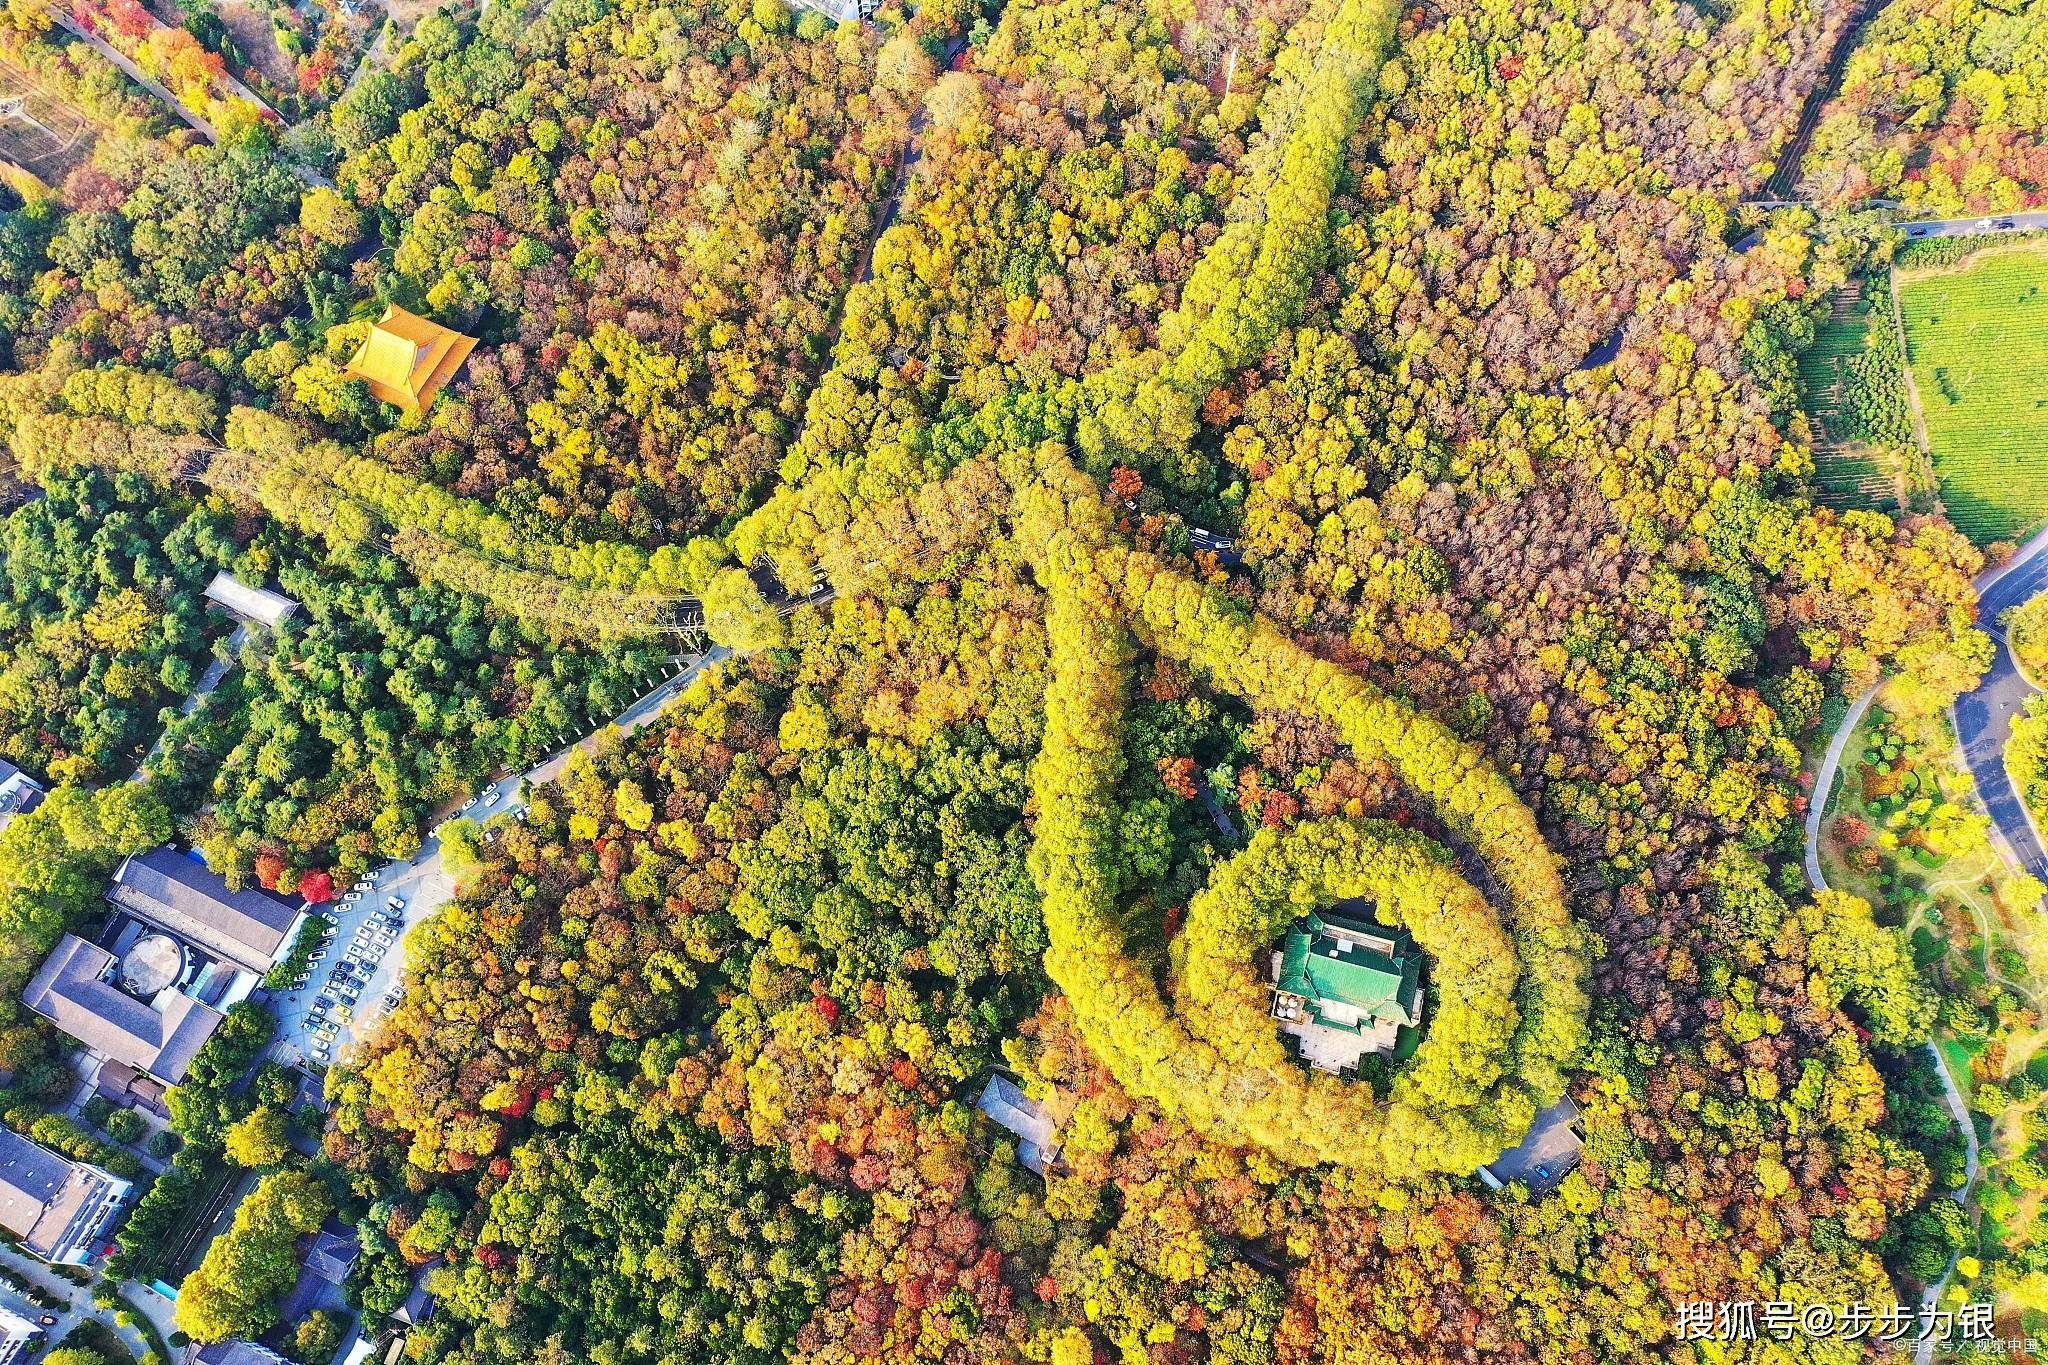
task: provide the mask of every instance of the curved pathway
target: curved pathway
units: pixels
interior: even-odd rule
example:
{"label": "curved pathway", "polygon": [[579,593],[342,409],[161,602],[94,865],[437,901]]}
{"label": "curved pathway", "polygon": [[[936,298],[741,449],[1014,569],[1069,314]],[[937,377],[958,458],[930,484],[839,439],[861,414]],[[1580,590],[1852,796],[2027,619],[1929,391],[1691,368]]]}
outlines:
{"label": "curved pathway", "polygon": [[56,1273],[50,1266],[13,1245],[0,1245],[0,1262],[65,1302],[62,1308],[46,1309],[33,1305],[11,1285],[0,1286],[0,1304],[26,1316],[33,1322],[46,1313],[56,1318],[55,1324],[40,1328],[53,1346],[81,1323],[91,1318],[116,1335],[139,1362],[146,1359],[151,1344],[140,1330],[116,1322],[114,1310],[100,1308],[92,1299],[93,1287],[101,1281],[95,1265],[93,1279],[82,1285]]}
{"label": "curved pathway", "polygon": [[1833,735],[1817,773],[1806,814],[1804,858],[1808,879],[1816,889],[1828,889],[1819,859],[1820,834],[1828,801],[1833,791],[1838,767],[1848,742],[1882,686],[1881,682],[1871,686],[1851,704]]}
{"label": "curved pathway", "polygon": [[[1967,1210],[1969,1198],[1978,1178],[1980,1150],[1975,1128],[1942,1053],[1933,1042],[1926,1045],[1934,1060],[1948,1106],[1966,1140],[1966,1178],[1962,1186],[1950,1192],[1949,1197]],[[1926,1286],[1922,1295],[1921,1321],[1928,1321],[1962,1253],[1958,1252],[1952,1255],[1941,1276]],[[1937,1343],[1933,1335],[1918,1341],[1915,1351],[1915,1365],[1929,1365]]]}
{"label": "curved pathway", "polygon": [[[1805,824],[1804,858],[1809,879],[1816,890],[1829,890],[1818,855],[1820,828],[1845,747],[1883,683],[1868,688],[1849,707],[1831,739],[1816,777]],[[1980,1149],[1975,1127],[1943,1053],[1933,1041],[1924,1045],[1942,1085],[1946,1105],[1966,1144],[1965,1181],[1947,1196],[1966,1210],[1980,1171]],[[1924,1287],[1921,1306],[1923,1317],[1935,1309],[1953,1271],[1958,1256],[1952,1256],[1942,1275]],[[1929,1365],[1937,1342],[1930,1337],[1916,1343],[1915,1365]],[[2048,541],[2038,536],[2023,552],[2030,555]]]}

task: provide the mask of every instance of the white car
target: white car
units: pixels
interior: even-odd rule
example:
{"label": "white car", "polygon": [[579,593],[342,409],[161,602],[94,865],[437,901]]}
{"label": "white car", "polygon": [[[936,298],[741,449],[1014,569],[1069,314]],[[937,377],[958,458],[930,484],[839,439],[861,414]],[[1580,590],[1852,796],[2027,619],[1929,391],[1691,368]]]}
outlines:
{"label": "white car", "polygon": [[362,892],[358,891],[352,890],[343,895],[340,899],[345,904],[357,902],[361,899]]}
{"label": "white car", "polygon": [[459,810],[464,813],[476,806],[478,802],[478,798],[473,796],[462,804]]}
{"label": "white car", "polygon": [[501,789],[500,783],[494,782],[486,787],[481,794],[481,800],[488,801],[494,799],[499,793]]}
{"label": "white car", "polygon": [[359,880],[354,884],[352,889],[356,891],[367,891],[374,885],[377,875],[373,873]]}
{"label": "white car", "polygon": [[406,901],[402,898],[398,897],[394,897],[387,902],[387,908],[391,910],[403,912],[406,908]]}

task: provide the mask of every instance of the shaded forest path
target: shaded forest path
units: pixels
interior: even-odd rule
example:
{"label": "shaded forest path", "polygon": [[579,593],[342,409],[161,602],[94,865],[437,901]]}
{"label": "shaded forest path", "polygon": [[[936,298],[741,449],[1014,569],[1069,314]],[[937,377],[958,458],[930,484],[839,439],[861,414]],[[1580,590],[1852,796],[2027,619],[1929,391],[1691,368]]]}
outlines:
{"label": "shaded forest path", "polygon": [[1863,0],[1841,31],[1820,78],[1808,95],[1792,137],[1777,159],[1772,175],[1765,183],[1763,199],[1783,201],[1793,199],[1800,167],[1826,103],[1838,89],[1842,73],[1862,30],[1882,6],[1882,0]]}

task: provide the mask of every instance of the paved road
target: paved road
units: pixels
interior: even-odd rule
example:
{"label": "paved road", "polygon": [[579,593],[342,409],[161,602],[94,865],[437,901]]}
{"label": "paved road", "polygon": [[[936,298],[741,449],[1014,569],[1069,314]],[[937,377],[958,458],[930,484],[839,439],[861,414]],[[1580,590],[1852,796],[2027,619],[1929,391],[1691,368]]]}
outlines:
{"label": "paved road", "polygon": [[1979,624],[1992,635],[1996,648],[1992,666],[1977,689],[1959,699],[1952,710],[1959,748],[1975,780],[1980,795],[1997,828],[2025,870],[2048,881],[2048,856],[2005,769],[2003,757],[2013,718],[2035,691],[2018,669],[1996,618],[2004,609],[2024,602],[2048,586],[2048,530],[2031,538],[2005,566],[1978,576]]}
{"label": "paved road", "polygon": [[1981,215],[1964,218],[1920,220],[1899,224],[1909,239],[1915,240],[1945,237],[1963,237],[2009,231],[2048,229],[2048,210],[2004,214]]}
{"label": "paved road", "polygon": [[1829,797],[1833,791],[1839,764],[1847,744],[1881,687],[1880,683],[1869,688],[1850,705],[1830,742],[1818,771],[1809,802],[1805,823],[1805,865],[1809,880],[1818,890],[1827,888],[1818,853],[1822,825]]}
{"label": "paved road", "polygon": [[133,60],[81,25],[62,6],[53,6],[48,11],[54,24],[85,43],[169,108],[171,112],[212,142],[219,142],[219,134],[212,124],[184,105],[170,90],[142,71]]}
{"label": "paved road", "polygon": [[340,98],[346,98],[363,78],[373,70],[381,67],[384,57],[384,47],[392,26],[388,12],[381,4],[377,9],[376,30],[372,41],[366,49],[349,79]]}
{"label": "paved road", "polygon": [[[2006,608],[2023,602],[2048,587],[2048,529],[2032,537],[2004,566],[1978,576],[1979,620],[1997,644],[1993,665],[1977,689],[1959,699],[1952,711],[1959,746],[1987,810],[2014,857],[2031,873],[2048,879],[2048,862],[2034,828],[2005,771],[2003,755],[2012,717],[2034,690],[2019,673],[1996,617]],[[1817,852],[1820,826],[1845,745],[1876,694],[1876,687],[1856,699],[1832,738],[1817,777],[1806,820],[1805,858],[1808,875],[1816,889],[1827,889]],[[1945,1102],[1966,1143],[1966,1179],[1949,1197],[1966,1208],[1979,1174],[1980,1152],[1975,1128],[1943,1054],[1931,1041],[1926,1047],[1943,1086]],[[1934,1310],[1955,1266],[1953,1256],[1946,1270],[1923,1292],[1922,1312]],[[1931,1337],[1916,1344],[1915,1365],[1929,1365],[1936,1343]],[[1952,231],[1920,235],[1964,235]]]}
{"label": "paved road", "polygon": [[[189,108],[167,88],[147,74],[129,57],[80,24],[61,7],[54,6],[48,11],[54,23],[93,49],[166,106],[170,111],[213,143],[219,143],[219,132],[210,122]],[[280,116],[243,84],[231,76],[223,76],[231,93],[258,106],[282,127],[286,126]],[[292,164],[291,169],[308,185],[333,189],[332,182],[309,168]]]}
{"label": "paved road", "polygon": [[[1944,1056],[1936,1045],[1930,1041],[1926,1046],[1933,1059],[1942,1084],[1947,1105],[1966,1142],[1966,1178],[1962,1186],[1950,1192],[1948,1197],[1966,1210],[1979,1173],[1979,1145],[1975,1129]],[[1961,1252],[1951,1257],[1941,1276],[1924,1287],[1921,1304],[1921,1321],[1929,1321],[1952,1274]],[[1915,1351],[1915,1365],[1930,1365],[1937,1342],[1932,1335],[1918,1341]]]}
{"label": "paved road", "polygon": [[[314,1010],[324,995],[338,1005],[343,984],[358,991],[347,1021],[336,1020],[336,1039],[328,1058],[362,1036],[382,1012],[382,996],[402,978],[404,934],[451,899],[455,887],[443,868],[438,824],[413,857],[386,863],[368,874],[369,887],[355,901],[344,900],[323,908],[338,917],[334,935],[306,988],[271,999],[281,1021],[271,1055],[288,1064],[320,1059],[313,1053]],[[647,724],[708,667],[730,656],[730,649],[714,645],[607,723],[523,772],[493,782],[469,804],[449,815],[482,822],[496,815],[523,809],[522,783],[542,784],[559,775],[574,750],[590,747],[607,729],[631,733]],[[360,967],[347,967],[347,953],[356,945]],[[377,938],[379,924],[390,932],[388,942]],[[394,897],[405,902],[401,910],[389,908]],[[395,914],[399,922],[393,926],[387,917]]]}
{"label": "paved road", "polygon": [[[0,1302],[34,1323],[46,1312],[58,1319],[54,1325],[38,1326],[52,1345],[60,1340],[83,1320],[95,1319],[118,1336],[141,1361],[149,1346],[141,1331],[115,1323],[113,1310],[101,1310],[91,1301],[92,1284],[78,1285],[56,1274],[48,1265],[9,1244],[0,1243],[0,1261],[47,1291],[66,1300],[66,1307],[46,1310],[33,1304],[11,1285],[0,1283]],[[121,1286],[130,1299],[137,1297],[133,1283]]]}
{"label": "paved road", "polygon": [[[1844,746],[1880,688],[1874,685],[1854,702],[1836,731],[1817,776],[1806,823],[1806,865],[1809,878],[1817,890],[1829,889],[1817,856],[1819,822],[1830,794]],[[1948,1111],[1966,1141],[1966,1180],[1947,1196],[1966,1209],[1979,1173],[1979,1147],[1974,1124],[1940,1049],[1932,1040],[1925,1045],[1941,1082]],[[1923,1313],[1934,1310],[1951,1275],[1957,1258],[1953,1257],[1941,1276],[1925,1287],[1922,1300]],[[1936,1342],[1931,1337],[1916,1345],[1915,1365],[1928,1365]]]}

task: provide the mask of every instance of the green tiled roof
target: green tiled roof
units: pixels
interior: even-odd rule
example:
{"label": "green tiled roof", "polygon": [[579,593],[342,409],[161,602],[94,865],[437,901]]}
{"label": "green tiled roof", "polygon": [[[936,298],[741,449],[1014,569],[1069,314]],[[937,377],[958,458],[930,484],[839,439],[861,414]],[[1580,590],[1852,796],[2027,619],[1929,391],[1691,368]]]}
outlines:
{"label": "green tiled roof", "polygon": [[[1340,1003],[1360,1012],[1369,1021],[1414,1025],[1418,1020],[1420,958],[1404,932],[1391,930],[1337,910],[1310,914],[1290,929],[1283,944],[1277,990],[1303,997],[1321,1025],[1361,1032],[1363,1027],[1327,1017],[1323,1002]],[[1338,937],[1330,931],[1335,928],[1392,940],[1392,952],[1382,952]]]}

